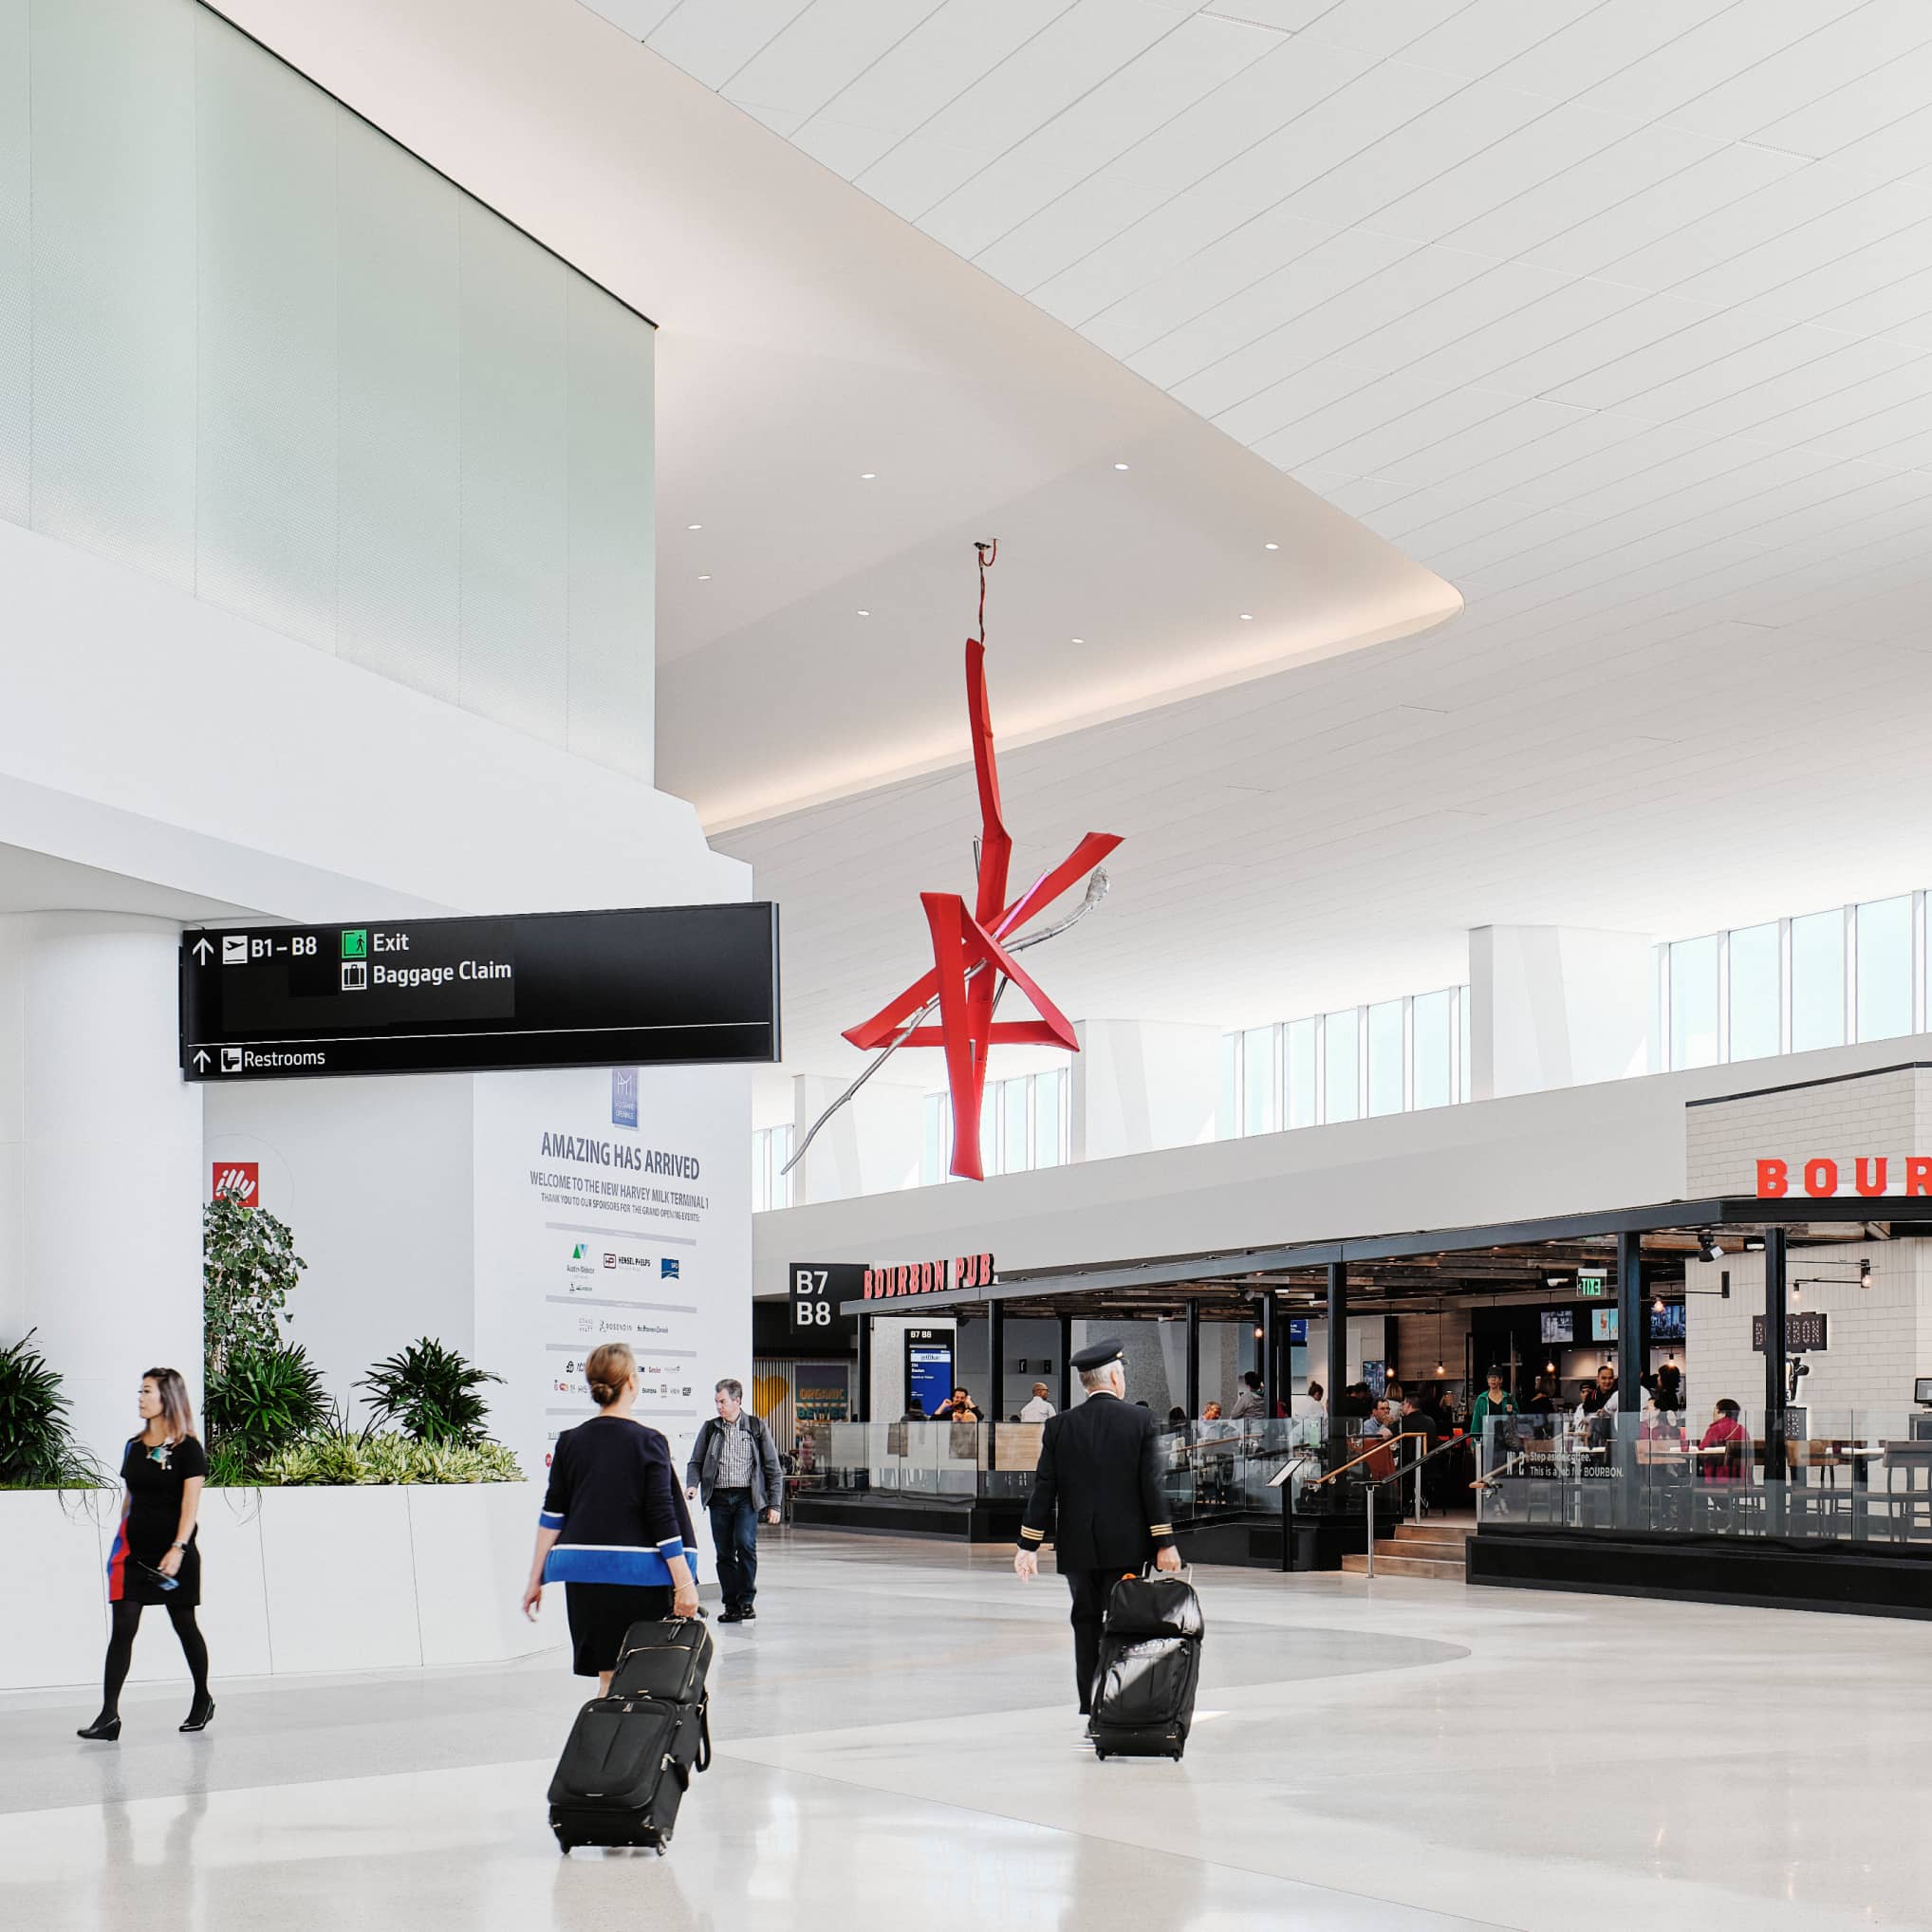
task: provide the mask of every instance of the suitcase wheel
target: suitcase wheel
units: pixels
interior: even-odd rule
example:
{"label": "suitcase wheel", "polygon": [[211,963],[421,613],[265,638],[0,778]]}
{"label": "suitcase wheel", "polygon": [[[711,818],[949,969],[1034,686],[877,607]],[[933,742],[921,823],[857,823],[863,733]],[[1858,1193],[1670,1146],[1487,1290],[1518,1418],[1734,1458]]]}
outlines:
{"label": "suitcase wheel", "polygon": [[561,1854],[567,1856],[573,1848],[574,1842],[568,1834],[560,1828],[556,1828],[554,1833]]}

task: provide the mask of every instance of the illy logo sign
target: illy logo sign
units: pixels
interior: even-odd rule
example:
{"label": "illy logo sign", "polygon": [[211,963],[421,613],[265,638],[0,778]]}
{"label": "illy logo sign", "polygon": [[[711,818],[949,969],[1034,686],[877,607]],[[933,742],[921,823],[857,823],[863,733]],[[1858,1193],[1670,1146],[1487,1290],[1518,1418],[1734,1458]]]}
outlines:
{"label": "illy logo sign", "polygon": [[250,1206],[260,1204],[259,1162],[217,1162],[213,1165],[212,1198],[230,1196]]}

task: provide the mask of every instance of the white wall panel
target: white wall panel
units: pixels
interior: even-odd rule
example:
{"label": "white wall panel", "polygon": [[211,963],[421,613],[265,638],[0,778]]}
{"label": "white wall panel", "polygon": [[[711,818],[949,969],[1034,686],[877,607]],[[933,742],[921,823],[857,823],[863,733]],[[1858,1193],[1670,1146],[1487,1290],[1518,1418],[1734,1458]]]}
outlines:
{"label": "white wall panel", "polygon": [[646,455],[653,444],[653,342],[622,304],[577,277],[567,286],[568,371],[568,576],[567,750],[647,778],[653,767],[655,540],[654,475]]}
{"label": "white wall panel", "polygon": [[195,585],[197,594],[321,648],[334,648],[337,552],[336,104],[271,55],[209,13],[196,17],[195,242],[197,267]]}
{"label": "white wall panel", "polygon": [[29,43],[33,162],[33,527],[190,588],[194,581],[195,371],[195,9],[145,0],[31,0]]}
{"label": "white wall panel", "polygon": [[461,488],[463,577],[461,700],[466,709],[527,729],[548,743],[562,744],[567,734],[566,673],[568,585],[566,270],[554,258],[531,259],[513,227],[488,210],[467,201],[461,210],[462,399]]}
{"label": "white wall panel", "polygon": [[446,701],[457,701],[460,682],[460,419],[459,193],[449,181],[418,165],[368,123],[344,116],[338,129],[339,262],[338,652],[343,658]]}
{"label": "white wall panel", "polygon": [[[649,778],[653,725],[651,326],[195,0],[0,0],[0,515],[129,565],[287,636],[541,739]],[[574,293],[587,323],[574,337],[566,325]]]}
{"label": "white wall panel", "polygon": [[23,524],[28,522],[31,424],[31,173],[29,137],[28,0],[0,0],[0,515]]}

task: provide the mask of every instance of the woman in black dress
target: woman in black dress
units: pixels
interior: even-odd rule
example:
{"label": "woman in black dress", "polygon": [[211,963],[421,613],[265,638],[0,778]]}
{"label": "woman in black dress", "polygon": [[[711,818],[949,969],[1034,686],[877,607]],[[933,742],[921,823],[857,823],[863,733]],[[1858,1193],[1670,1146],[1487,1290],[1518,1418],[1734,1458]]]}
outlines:
{"label": "woman in black dress", "polygon": [[173,1368],[156,1367],[144,1372],[138,1405],[145,1427],[126,1444],[121,1473],[126,1492],[107,1567],[112,1623],[105,1664],[102,1710],[92,1724],[77,1733],[84,1738],[113,1742],[121,1731],[117,1703],[131,1663],[134,1641],[144,1607],[156,1603],[165,1607],[192,1673],[195,1696],[182,1732],[199,1732],[211,1721],[215,1707],[208,1688],[208,1651],[195,1616],[199,1601],[200,1570],[195,1523],[208,1463],[196,1437],[184,1379]]}
{"label": "woman in black dress", "polygon": [[631,1417],[641,1388],[632,1350],[622,1343],[595,1348],[584,1367],[598,1416],[558,1436],[523,1607],[534,1621],[546,1580],[565,1583],[575,1674],[600,1678],[600,1696],[607,1692],[624,1633],[634,1622],[699,1615],[695,1570],[696,1537],[663,1435]]}

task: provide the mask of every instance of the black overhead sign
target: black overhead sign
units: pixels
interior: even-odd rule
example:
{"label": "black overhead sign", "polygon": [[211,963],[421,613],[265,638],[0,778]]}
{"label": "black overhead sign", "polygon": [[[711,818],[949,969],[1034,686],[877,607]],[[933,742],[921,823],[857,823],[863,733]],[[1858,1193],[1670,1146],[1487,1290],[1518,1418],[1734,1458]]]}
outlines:
{"label": "black overhead sign", "polygon": [[837,1311],[840,1303],[861,1296],[866,1268],[862,1264],[840,1263],[828,1264],[793,1263],[789,1272],[791,1333],[795,1339],[825,1339],[830,1335],[840,1318]]}
{"label": "black overhead sign", "polygon": [[288,1078],[381,1072],[467,1071],[560,1067],[771,1062],[779,1059],[777,912],[771,902],[304,926],[216,927],[184,932],[180,957],[181,1065],[189,1080]]}

